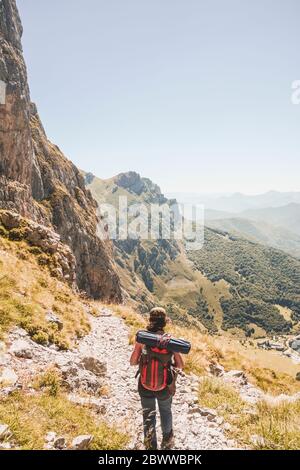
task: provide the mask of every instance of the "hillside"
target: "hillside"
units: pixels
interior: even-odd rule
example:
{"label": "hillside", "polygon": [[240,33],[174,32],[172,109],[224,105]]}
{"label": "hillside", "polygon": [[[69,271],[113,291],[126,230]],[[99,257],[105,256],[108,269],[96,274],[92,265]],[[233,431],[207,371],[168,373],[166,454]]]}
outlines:
{"label": "hillside", "polygon": [[[14,240],[15,232],[2,230],[0,236],[0,418],[1,430],[0,449],[48,449],[52,450],[69,449],[142,449],[142,420],[134,370],[129,367],[129,356],[132,349],[132,340],[137,329],[145,328],[145,319],[129,307],[113,305],[108,306],[85,298],[74,291],[66,279],[59,279],[53,265],[61,248],[51,254],[45,263],[46,245],[24,239]],[[186,372],[179,375],[177,392],[174,402],[175,449],[276,448],[296,448],[299,444],[299,430],[297,426],[299,383],[294,378],[299,368],[289,358],[272,351],[257,350],[253,345],[224,337],[213,337],[200,333],[198,328],[189,328],[172,325],[168,329],[174,336],[186,338],[192,342],[193,348],[186,360]],[[284,425],[288,413],[289,419],[288,433]],[[44,241],[51,240],[51,231],[45,236]],[[260,442],[253,438],[258,434],[263,437]]]}
{"label": "hillside", "polygon": [[[291,330],[293,322],[299,322],[300,316],[300,261],[280,251],[270,248],[236,237],[224,232],[206,228],[205,243],[202,250],[187,253],[189,258],[193,261],[197,269],[213,282],[224,280],[229,284],[230,299],[220,299],[224,315],[222,326],[224,329],[240,327],[250,334],[251,328],[255,325],[262,328],[269,333],[274,332],[287,332]],[[284,318],[276,305],[287,307],[291,310],[290,321]]]}
{"label": "hillside", "polygon": [[208,220],[206,212],[205,215],[206,225],[213,228],[229,232],[243,238],[247,238],[251,241],[264,244],[268,246],[282,250],[295,257],[300,258],[300,236],[282,227],[269,224],[263,220],[259,221],[238,217],[222,219],[221,217],[217,219]]}
{"label": "hillside", "polygon": [[[205,243],[203,250],[186,252],[183,243],[166,240],[151,241],[137,240],[114,241],[117,248],[116,257],[122,284],[137,307],[143,311],[156,302],[168,307],[172,317],[181,323],[192,324],[197,321],[199,327],[214,332],[236,328],[240,329],[246,334],[259,335],[290,332],[299,320],[299,292],[297,288],[300,274],[300,262],[279,251],[266,248],[262,245],[206,228]],[[144,179],[135,173],[130,173],[106,180],[102,180],[94,176],[88,175],[86,181],[89,188],[98,202],[107,202],[118,206],[118,196],[127,196],[129,203],[166,201],[158,187],[146,180],[147,184],[143,184]],[[286,320],[275,305],[291,308],[291,320]],[[156,188],[157,194],[149,189]],[[118,184],[120,180],[128,184]]]}

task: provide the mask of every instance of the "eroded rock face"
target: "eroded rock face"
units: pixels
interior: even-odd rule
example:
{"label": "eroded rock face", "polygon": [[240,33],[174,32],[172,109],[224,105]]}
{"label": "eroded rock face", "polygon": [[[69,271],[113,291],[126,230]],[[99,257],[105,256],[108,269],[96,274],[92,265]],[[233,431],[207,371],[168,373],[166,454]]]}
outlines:
{"label": "eroded rock face", "polygon": [[0,80],[6,83],[6,105],[0,105],[0,208],[10,209],[43,225],[50,226],[60,235],[61,241],[70,247],[76,259],[77,282],[80,289],[95,297],[110,301],[120,301],[122,297],[119,279],[116,273],[111,253],[112,248],[109,241],[103,242],[96,235],[98,219],[96,215],[96,204],[90,193],[85,187],[83,178],[78,170],[70,161],[66,159],[58,147],[49,142],[39,118],[36,107],[30,101],[26,67],[23,59],[21,42],[22,28],[16,5],[15,0],[0,0]]}
{"label": "eroded rock face", "polygon": [[43,186],[33,149],[30,126],[30,98],[27,77],[26,67],[23,59],[21,42],[22,28],[15,1],[9,0],[1,0],[0,5],[0,78],[6,85],[6,105],[0,105],[0,148],[1,200],[12,205],[20,205],[19,209],[23,211],[24,215],[35,211],[31,206],[30,196],[32,195],[38,199],[43,196]]}
{"label": "eroded rock face", "polygon": [[15,212],[0,210],[0,227],[3,226],[7,231],[8,237],[13,240],[26,240],[30,245],[39,248],[44,253],[49,255],[49,258],[46,258],[52,275],[60,279],[68,282],[70,286],[75,287],[76,277],[76,260],[70,248],[65,244],[61,243],[60,236],[48,227],[39,224],[29,219],[24,218]]}

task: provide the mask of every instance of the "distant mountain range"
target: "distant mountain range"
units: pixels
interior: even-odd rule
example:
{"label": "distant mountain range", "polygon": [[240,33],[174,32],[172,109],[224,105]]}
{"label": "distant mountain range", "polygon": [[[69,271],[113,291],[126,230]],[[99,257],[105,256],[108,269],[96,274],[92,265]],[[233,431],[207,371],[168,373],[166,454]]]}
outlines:
{"label": "distant mountain range", "polygon": [[248,240],[264,244],[284,251],[300,259],[300,235],[299,235],[284,228],[284,227],[272,225],[262,220],[252,220],[240,217],[206,220],[206,225],[209,227],[225,231],[229,233],[237,235],[237,236],[247,238]]}
{"label": "distant mountain range", "polygon": [[270,207],[254,210],[255,209],[244,211],[241,215],[246,218],[253,220],[266,222],[275,226],[282,227],[286,229],[299,235],[300,237],[300,204],[294,203],[290,203],[286,205],[279,207]]}
{"label": "distant mountain range", "polygon": [[250,196],[237,193],[230,195],[202,195],[182,193],[177,193],[170,194],[174,197],[176,196],[178,201],[182,203],[197,204],[204,204],[205,208],[205,224],[210,227],[234,233],[251,241],[259,242],[272,247],[280,249],[285,251],[293,256],[300,258],[300,192],[285,192],[270,191],[260,195]]}
{"label": "distant mountain range", "polygon": [[168,193],[166,196],[170,198],[175,198],[180,202],[185,203],[204,204],[206,209],[218,211],[223,211],[231,213],[240,213],[247,210],[255,209],[272,208],[284,206],[293,203],[300,204],[300,192],[288,192],[270,191],[265,193],[256,195],[248,195],[241,193],[237,193],[225,195],[221,194],[174,193]]}

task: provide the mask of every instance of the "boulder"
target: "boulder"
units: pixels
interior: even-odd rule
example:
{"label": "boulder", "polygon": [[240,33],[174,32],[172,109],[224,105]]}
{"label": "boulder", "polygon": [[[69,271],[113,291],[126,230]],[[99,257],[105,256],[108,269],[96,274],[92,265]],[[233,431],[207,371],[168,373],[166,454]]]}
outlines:
{"label": "boulder", "polygon": [[19,228],[20,225],[22,220],[21,216],[18,213],[14,212],[10,212],[6,211],[1,213],[1,221],[5,228],[9,230],[17,228]]}
{"label": "boulder", "polygon": [[300,381],[300,373],[299,371],[296,375],[296,377],[295,377],[297,381]]}
{"label": "boulder", "polygon": [[53,447],[56,449],[61,450],[65,448],[66,446],[66,439],[64,437],[60,436],[59,436],[55,438],[53,442]]}
{"label": "boulder", "polygon": [[291,341],[290,342],[290,347],[294,350],[298,352],[300,352],[300,337],[298,337],[296,338]]}
{"label": "boulder", "polygon": [[98,376],[104,376],[107,372],[107,368],[106,363],[101,362],[100,360],[95,357],[91,356],[86,356],[81,360],[80,364],[87,370]]}
{"label": "boulder", "polygon": [[20,339],[21,340],[14,341],[11,346],[9,352],[15,355],[16,357],[23,358],[31,359],[32,357],[32,350],[30,345],[25,341]]}
{"label": "boulder", "polygon": [[244,372],[239,370],[231,370],[225,374],[225,377],[231,381],[236,382],[237,382],[241,385],[247,385],[248,381],[246,376]]}
{"label": "boulder", "polygon": [[89,393],[89,392],[96,393],[98,392],[102,384],[102,383],[96,375],[89,371],[84,369],[76,364],[71,362],[69,362],[61,367],[62,378],[63,380],[63,384],[67,389],[71,391],[82,390]]}
{"label": "boulder", "polygon": [[209,363],[209,369],[211,374],[219,377],[223,375],[225,371],[224,367],[219,364],[215,363],[211,363],[210,365]]}
{"label": "boulder", "polygon": [[18,377],[14,370],[10,368],[4,368],[1,373],[0,376],[0,384],[6,386],[14,386],[17,382],[18,381]]}
{"label": "boulder", "polygon": [[88,449],[89,446],[93,439],[93,436],[91,435],[80,435],[73,439],[71,446],[73,450],[84,450]]}

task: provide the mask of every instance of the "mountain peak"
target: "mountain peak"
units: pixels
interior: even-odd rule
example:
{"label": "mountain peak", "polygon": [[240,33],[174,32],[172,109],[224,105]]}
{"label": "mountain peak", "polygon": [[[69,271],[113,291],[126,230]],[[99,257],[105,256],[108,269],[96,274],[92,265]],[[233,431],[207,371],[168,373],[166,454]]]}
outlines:
{"label": "mountain peak", "polygon": [[137,173],[133,171],[129,171],[124,173],[121,173],[114,178],[114,183],[118,186],[123,188],[130,192],[139,196],[144,195],[147,202],[152,203],[157,203],[162,204],[167,202],[167,198],[163,195],[159,186],[151,181],[150,179],[142,177]]}

